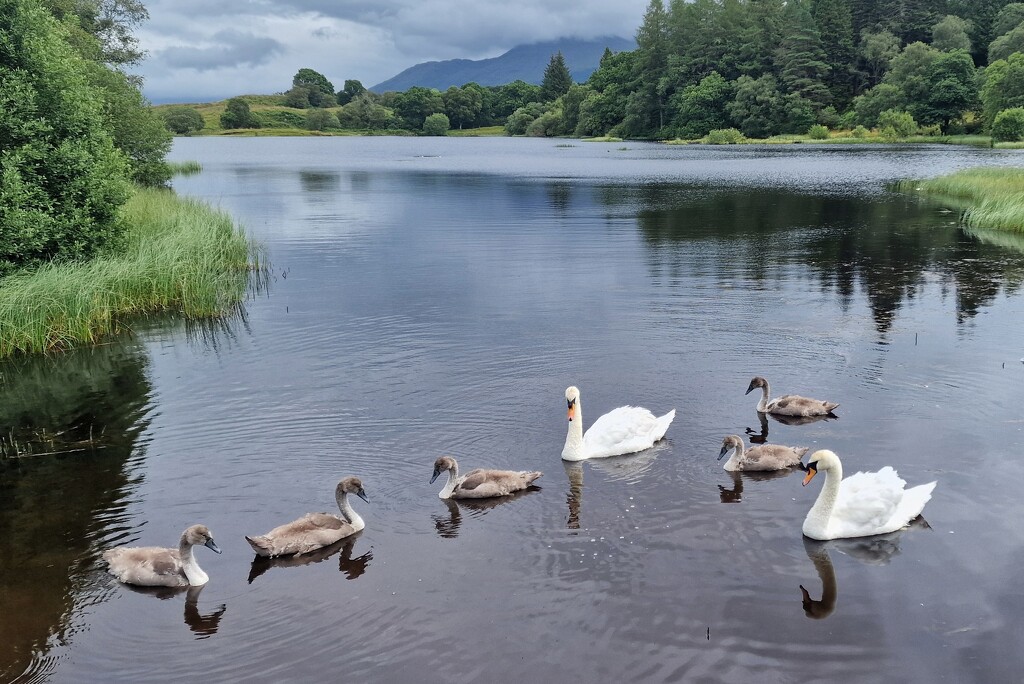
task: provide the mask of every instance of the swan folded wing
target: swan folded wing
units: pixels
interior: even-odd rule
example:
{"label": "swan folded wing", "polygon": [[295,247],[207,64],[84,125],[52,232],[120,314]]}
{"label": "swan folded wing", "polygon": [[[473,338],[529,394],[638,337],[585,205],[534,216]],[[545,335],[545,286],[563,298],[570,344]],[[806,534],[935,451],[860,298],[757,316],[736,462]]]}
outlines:
{"label": "swan folded wing", "polygon": [[893,468],[887,466],[876,472],[859,472],[842,481],[832,517],[841,536],[860,536],[890,532],[903,526],[908,520],[897,522],[895,517],[904,493],[905,481],[899,477]]}
{"label": "swan folded wing", "polygon": [[599,417],[584,434],[584,449],[590,457],[599,457],[612,456],[637,452],[648,448],[664,435],[675,414],[674,410],[658,419],[648,410],[641,407],[624,406],[615,409]]}
{"label": "swan folded wing", "polygon": [[277,527],[266,534],[255,537],[245,537],[258,554],[274,556],[306,553],[334,543],[344,537],[354,533],[352,526],[346,521],[335,515],[324,513],[310,513],[294,521]]}
{"label": "swan folded wing", "polygon": [[762,445],[752,448],[745,452],[741,465],[747,470],[766,469],[778,469],[795,465],[800,462],[800,458],[807,451],[806,447],[795,449],[791,447],[780,445]]}
{"label": "swan folded wing", "polygon": [[507,495],[513,492],[524,489],[534,480],[541,476],[539,472],[532,473],[525,471],[514,471],[475,469],[460,479],[456,492],[463,498],[482,498]]}
{"label": "swan folded wing", "polygon": [[769,412],[795,416],[809,416],[826,414],[839,405],[837,404],[815,399],[808,398],[797,395],[784,395],[770,402],[767,408]]}
{"label": "swan folded wing", "polygon": [[103,553],[103,558],[108,562],[108,572],[122,582],[145,586],[183,586],[189,583],[182,570],[182,564],[177,550],[159,547],[131,547],[111,549]]}

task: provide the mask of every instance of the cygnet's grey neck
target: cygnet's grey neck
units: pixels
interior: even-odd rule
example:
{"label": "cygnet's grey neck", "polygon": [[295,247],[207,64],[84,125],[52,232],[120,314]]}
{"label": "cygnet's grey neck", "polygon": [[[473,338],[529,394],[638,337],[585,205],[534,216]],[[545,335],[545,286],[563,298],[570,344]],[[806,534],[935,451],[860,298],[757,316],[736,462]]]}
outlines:
{"label": "cygnet's grey neck", "polygon": [[365,526],[365,522],[353,508],[348,500],[348,492],[341,491],[337,496],[337,502],[340,510],[352,526],[357,531],[362,530]]}
{"label": "cygnet's grey neck", "polygon": [[455,490],[458,477],[458,468],[457,464],[447,470],[448,479],[441,491],[439,493],[439,498],[444,499],[450,499]]}

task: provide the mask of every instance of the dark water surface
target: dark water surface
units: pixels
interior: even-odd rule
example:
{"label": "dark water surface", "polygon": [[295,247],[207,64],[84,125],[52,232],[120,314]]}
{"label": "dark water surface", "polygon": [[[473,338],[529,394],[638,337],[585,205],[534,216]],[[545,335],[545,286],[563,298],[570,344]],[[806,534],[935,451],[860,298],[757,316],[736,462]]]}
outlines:
{"label": "dark water surface", "polygon": [[[713,681],[1017,681],[1023,662],[1023,479],[1024,239],[962,231],[955,213],[887,190],[889,182],[983,164],[1024,164],[1023,153],[947,147],[677,147],[497,139],[178,139],[173,157],[201,161],[203,174],[174,181],[179,192],[204,198],[233,214],[269,247],[273,276],[240,317],[220,326],[140,321],[136,336],[65,356],[0,365],[0,436],[5,451],[60,452],[0,462],[0,679],[63,681]],[[821,485],[800,486],[800,477],[731,476],[715,458],[724,435],[749,431],[777,443],[834,449],[849,473],[893,464],[910,485],[939,481],[923,523],[888,538],[821,544],[804,541],[799,528]],[[679,411],[665,442],[642,454],[564,466],[559,457],[566,431],[563,391],[571,383],[581,387],[585,424],[622,403]],[[173,545],[187,524],[208,524],[224,553],[196,552],[211,581],[200,592],[155,594],[117,585],[99,566],[102,550],[123,543]],[[260,533],[308,511],[332,510],[334,483],[350,473],[361,477],[372,503],[355,502],[368,525],[357,538],[310,559],[255,563],[242,534]],[[462,465],[544,470],[539,489],[502,503],[444,503],[427,481],[440,454],[453,454]],[[754,373],[768,377],[775,393],[798,392],[841,402],[838,419],[803,425],[760,422],[745,388]]]}

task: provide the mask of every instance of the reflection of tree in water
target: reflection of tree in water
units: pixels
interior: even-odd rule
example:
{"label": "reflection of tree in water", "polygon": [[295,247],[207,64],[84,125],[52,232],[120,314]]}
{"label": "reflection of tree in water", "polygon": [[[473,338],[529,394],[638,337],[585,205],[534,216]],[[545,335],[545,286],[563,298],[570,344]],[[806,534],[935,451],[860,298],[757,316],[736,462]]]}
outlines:
{"label": "reflection of tree in water", "polygon": [[146,358],[138,344],[116,341],[110,344],[54,357],[35,357],[0,363],[0,433],[3,437],[3,454],[0,458],[0,538],[5,541],[0,560],[0,681],[15,678],[29,668],[45,671],[47,645],[64,641],[74,613],[102,593],[92,572],[99,551],[94,542],[110,526],[135,483],[128,472],[131,460],[142,455],[136,441],[146,426],[151,388],[146,372]]}
{"label": "reflection of tree in water", "polygon": [[[764,284],[780,263],[806,267],[824,287],[836,290],[845,308],[859,287],[866,293],[877,331],[884,338],[902,304],[913,299],[932,274],[938,274],[955,288],[957,322],[972,318],[1004,289],[1015,292],[1024,280],[1024,255],[961,231],[954,214],[942,213],[911,198],[896,196],[865,198],[803,195],[777,189],[741,189],[719,190],[660,186],[641,192],[640,228],[648,244],[715,240],[721,251],[717,259],[695,259],[671,250],[653,250],[651,267],[670,277],[705,267],[714,275],[718,259],[729,261],[749,279]],[[606,199],[620,203],[624,198],[611,194]]]}

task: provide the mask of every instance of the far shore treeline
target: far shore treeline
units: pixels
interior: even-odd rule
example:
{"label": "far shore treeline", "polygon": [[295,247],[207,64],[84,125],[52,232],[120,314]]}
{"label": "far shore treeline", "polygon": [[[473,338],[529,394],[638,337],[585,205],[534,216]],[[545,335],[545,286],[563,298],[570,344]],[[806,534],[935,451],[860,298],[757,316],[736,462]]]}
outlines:
{"label": "far shore treeline", "polygon": [[827,140],[839,129],[849,138],[906,139],[913,136],[992,135],[996,141],[1024,141],[1024,4],[997,0],[679,0],[652,0],[636,33],[637,49],[613,54],[608,49],[587,83],[574,83],[561,53],[553,55],[539,86],[519,81],[495,87],[470,83],[442,91],[415,86],[403,92],[373,93],[351,78],[338,90],[326,76],[309,68],[299,69],[289,89],[276,95],[239,96],[218,104],[160,106],[169,128],[179,135],[265,131],[412,134],[437,134],[466,129],[495,134],[731,142],[789,134]]}

